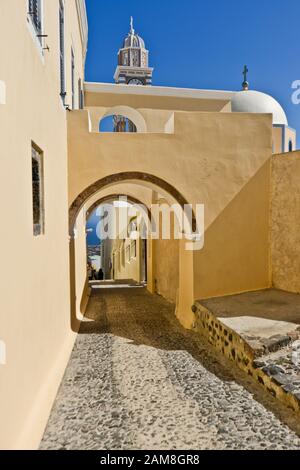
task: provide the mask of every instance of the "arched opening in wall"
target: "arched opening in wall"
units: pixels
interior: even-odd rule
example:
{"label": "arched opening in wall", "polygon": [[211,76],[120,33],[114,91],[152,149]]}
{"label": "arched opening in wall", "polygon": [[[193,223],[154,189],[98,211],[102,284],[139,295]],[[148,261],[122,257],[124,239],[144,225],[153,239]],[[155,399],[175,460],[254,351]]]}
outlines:
{"label": "arched opening in wall", "polygon": [[289,152],[292,152],[294,150],[293,145],[293,144],[292,140],[289,140],[288,148]]}
{"label": "arched opening in wall", "polygon": [[104,117],[100,122],[99,127],[99,132],[124,132],[135,133],[137,132],[137,128],[133,122],[128,118],[124,116],[120,115],[112,115]]}
{"label": "arched opening in wall", "polygon": [[[193,301],[192,292],[193,279],[187,284],[185,280],[193,266],[189,261],[187,265],[179,261],[184,255],[184,248],[186,241],[180,243],[180,237],[172,236],[172,227],[170,236],[162,236],[161,226],[158,228],[151,223],[150,235],[145,243],[139,246],[129,235],[135,227],[136,222],[132,214],[133,219],[127,222],[126,229],[127,235],[123,238],[120,231],[118,240],[112,242],[116,245],[114,250],[110,249],[110,264],[107,276],[103,271],[103,277],[108,277],[101,282],[97,279],[91,283],[110,282],[109,277],[114,279],[114,289],[118,288],[115,283],[124,282],[124,278],[128,276],[128,271],[131,259],[143,257],[148,261],[143,267],[141,262],[136,277],[140,282],[135,281],[141,288],[147,280],[147,288],[150,293],[157,293],[176,306],[177,315],[182,316],[181,312],[186,311],[189,318]],[[83,213],[85,218],[84,229],[84,242],[86,247],[86,217],[90,217],[92,210],[99,206],[99,200],[104,197],[112,200],[112,194],[118,197],[123,194],[130,196],[129,202],[133,203],[135,198],[141,200],[149,209],[154,202],[159,209],[163,206],[170,212],[167,216],[173,225],[176,219],[176,224],[184,214],[185,205],[189,205],[183,195],[173,186],[163,179],[151,174],[133,171],[108,175],[95,182],[79,194],[72,204],[69,210],[70,238],[70,270],[72,303],[71,320],[72,328],[78,330],[80,323],[77,315],[76,300],[81,298],[82,287],[78,285],[77,278],[83,279],[82,272],[86,272],[87,259],[86,252],[76,264],[77,252],[76,245],[80,244],[76,238],[76,234],[80,233],[80,226],[79,221]],[[195,219],[193,211],[190,227],[194,227]],[[99,287],[92,286],[92,293]],[[74,239],[74,229],[75,223],[77,228]],[[142,231],[144,227],[140,226],[138,232]],[[183,266],[187,266],[186,270],[183,274]],[[134,277],[130,272],[131,283]],[[100,247],[96,256],[100,256]],[[128,270],[122,270],[125,264]],[[99,240],[103,240],[100,235]],[[124,240],[128,241],[124,245]]]}
{"label": "arched opening in wall", "polygon": [[93,203],[86,214],[87,252],[87,275],[90,282],[101,281],[122,282],[129,285],[146,285],[147,281],[147,235],[149,214],[146,208],[139,200],[122,195],[111,195],[102,198]]}
{"label": "arched opening in wall", "polygon": [[101,118],[99,125],[99,132],[116,132],[147,133],[147,127],[146,122],[142,114],[137,110],[133,108],[126,106],[120,105],[122,106],[116,106],[108,109]]}
{"label": "arched opening in wall", "polygon": [[[161,178],[151,174],[134,171],[129,171],[120,173],[108,175],[96,181],[80,193],[72,203],[69,209],[69,224],[70,236],[73,236],[73,232],[76,219],[81,210],[88,201],[96,194],[112,186],[124,183],[134,183],[148,189],[151,188],[155,191],[161,192],[164,196],[167,195],[171,203],[175,203],[183,209],[189,205],[187,199],[172,185]],[[195,216],[193,211],[192,215],[191,228],[195,228]]]}

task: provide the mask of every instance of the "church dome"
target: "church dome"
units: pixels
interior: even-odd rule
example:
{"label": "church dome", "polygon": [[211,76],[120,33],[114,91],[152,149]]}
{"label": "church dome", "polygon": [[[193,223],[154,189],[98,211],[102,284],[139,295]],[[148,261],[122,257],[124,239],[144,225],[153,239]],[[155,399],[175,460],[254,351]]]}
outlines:
{"label": "church dome", "polygon": [[231,102],[232,106],[232,112],[249,113],[265,113],[273,115],[273,125],[288,125],[288,121],[285,112],[280,104],[271,96],[267,94],[260,92],[252,90],[244,90],[235,94]]}
{"label": "church dome", "polygon": [[145,49],[145,43],[143,39],[135,32],[133,25],[133,18],[131,17],[130,27],[130,31],[123,44],[123,48],[141,48]]}
{"label": "church dome", "polygon": [[123,48],[141,48],[145,49],[145,43],[143,39],[138,35],[135,33],[129,33],[123,44]]}

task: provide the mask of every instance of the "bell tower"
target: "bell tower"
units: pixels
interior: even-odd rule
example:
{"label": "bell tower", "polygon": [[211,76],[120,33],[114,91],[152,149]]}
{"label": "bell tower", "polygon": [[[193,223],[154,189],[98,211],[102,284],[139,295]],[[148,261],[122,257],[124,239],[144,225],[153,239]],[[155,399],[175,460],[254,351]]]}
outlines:
{"label": "bell tower", "polygon": [[114,77],[116,84],[139,85],[152,85],[152,80],[153,68],[149,67],[149,52],[145,46],[144,40],[135,32],[133,24],[133,19],[131,16],[130,27],[130,31],[123,43],[123,47],[119,50],[118,57],[118,65]]}

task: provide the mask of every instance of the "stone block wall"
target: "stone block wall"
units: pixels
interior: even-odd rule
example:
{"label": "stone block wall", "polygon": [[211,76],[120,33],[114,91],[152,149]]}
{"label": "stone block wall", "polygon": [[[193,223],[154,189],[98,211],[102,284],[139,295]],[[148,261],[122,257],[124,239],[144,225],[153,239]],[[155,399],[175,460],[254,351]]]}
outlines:
{"label": "stone block wall", "polygon": [[300,394],[296,393],[292,390],[285,386],[284,381],[280,379],[280,368],[267,366],[264,361],[260,360],[261,353],[259,349],[254,349],[235,331],[225,325],[197,300],[193,308],[195,319],[193,329],[206,337],[212,346],[213,346],[226,357],[237,364],[239,368],[249,375],[257,382],[264,387],[266,391],[292,409],[296,412],[300,414]]}

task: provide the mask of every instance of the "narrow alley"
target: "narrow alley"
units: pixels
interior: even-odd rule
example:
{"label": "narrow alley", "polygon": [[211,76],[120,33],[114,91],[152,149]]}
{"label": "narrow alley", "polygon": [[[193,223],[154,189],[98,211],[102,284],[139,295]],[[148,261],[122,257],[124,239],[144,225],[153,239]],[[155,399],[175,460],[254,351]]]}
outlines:
{"label": "narrow alley", "polygon": [[174,306],[158,296],[151,295],[143,287],[114,285],[109,287],[100,284],[93,287],[85,320],[82,325],[68,366],[54,405],[40,449],[92,449],[96,450],[167,449],[300,449],[300,440],[297,436],[297,424],[294,416],[255,384],[231,363],[215,353],[207,342],[198,335],[182,328],[174,316]]}

